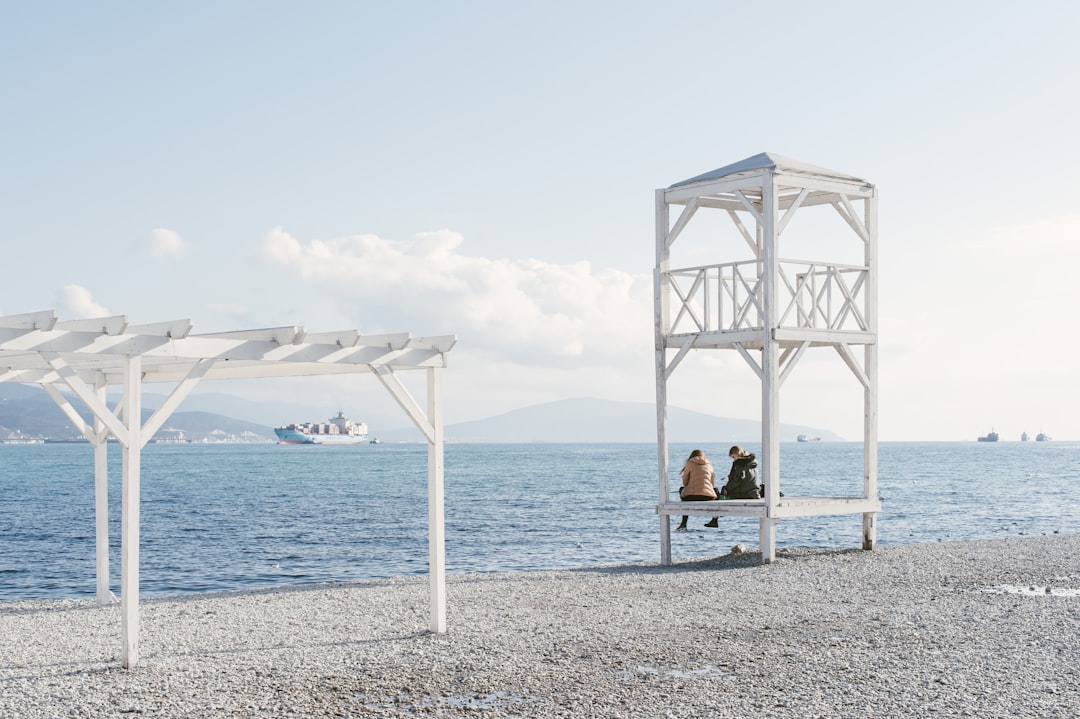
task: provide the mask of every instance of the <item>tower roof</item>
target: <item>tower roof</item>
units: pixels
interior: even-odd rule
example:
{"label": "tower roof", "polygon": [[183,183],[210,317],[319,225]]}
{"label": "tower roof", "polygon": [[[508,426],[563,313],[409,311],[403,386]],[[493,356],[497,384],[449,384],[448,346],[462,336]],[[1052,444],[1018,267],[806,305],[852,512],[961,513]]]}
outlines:
{"label": "tower roof", "polygon": [[802,162],[773,153],[765,152],[671,185],[669,189],[720,179],[727,176],[769,169],[796,174],[851,181],[866,182],[862,178]]}

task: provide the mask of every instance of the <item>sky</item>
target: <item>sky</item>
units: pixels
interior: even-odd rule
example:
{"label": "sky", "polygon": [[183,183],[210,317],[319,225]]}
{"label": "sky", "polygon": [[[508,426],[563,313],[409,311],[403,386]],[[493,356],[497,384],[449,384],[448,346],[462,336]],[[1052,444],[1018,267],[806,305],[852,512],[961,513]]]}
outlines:
{"label": "sky", "polygon": [[[0,2],[0,236],[3,246],[0,315],[55,309],[62,319],[123,314],[134,324],[190,318],[196,333],[279,326],[457,336],[442,390],[447,424],[575,396],[654,403],[652,300],[655,190],[764,151],[866,178],[879,188],[879,438],[886,441],[970,440],[995,428],[1006,440],[1043,431],[1057,439],[1080,439],[1077,308],[1080,304],[1080,142],[1077,132],[1080,5],[1060,2],[668,2],[175,2]],[[800,362],[781,392],[781,419],[862,439],[862,390],[835,353],[825,349]],[[670,404],[725,417],[759,418],[761,385],[736,353],[699,351],[678,367],[669,387]],[[340,408],[370,424],[408,424],[372,377],[226,383],[200,387],[260,401],[303,402],[331,416]],[[322,417],[280,417],[271,424]]]}

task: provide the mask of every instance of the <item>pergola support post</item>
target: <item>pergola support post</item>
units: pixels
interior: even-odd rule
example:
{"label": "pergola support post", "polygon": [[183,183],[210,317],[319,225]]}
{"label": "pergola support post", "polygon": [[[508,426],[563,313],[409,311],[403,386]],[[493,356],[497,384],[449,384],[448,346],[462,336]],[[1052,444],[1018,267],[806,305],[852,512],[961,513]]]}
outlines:
{"label": "pergola support post", "polygon": [[135,668],[139,658],[139,572],[141,437],[141,357],[137,355],[126,358],[124,363],[122,404],[123,410],[123,420],[127,430],[127,442],[123,444],[122,457],[121,579],[121,664],[126,669]]}
{"label": "pergola support post", "polygon": [[435,633],[446,633],[445,532],[444,509],[444,436],[441,396],[442,377],[440,368],[431,368],[427,370],[428,393],[428,416],[434,435],[428,446],[428,512],[429,534],[429,584],[430,630]]}
{"label": "pergola support post", "polygon": [[429,586],[430,630],[435,633],[445,633],[446,628],[444,483],[444,434],[441,391],[442,381],[440,368],[427,368],[427,412],[424,412],[392,369],[384,367],[374,371],[376,376],[427,439],[428,445],[428,509],[429,531]]}
{"label": "pergola support post", "polygon": [[[96,601],[100,606],[111,603],[112,596],[109,586],[109,537],[107,437],[103,421],[95,416],[94,423],[94,485],[95,507],[95,548],[96,570]],[[104,375],[99,373],[95,386],[95,394],[104,405],[106,399],[106,387]]]}

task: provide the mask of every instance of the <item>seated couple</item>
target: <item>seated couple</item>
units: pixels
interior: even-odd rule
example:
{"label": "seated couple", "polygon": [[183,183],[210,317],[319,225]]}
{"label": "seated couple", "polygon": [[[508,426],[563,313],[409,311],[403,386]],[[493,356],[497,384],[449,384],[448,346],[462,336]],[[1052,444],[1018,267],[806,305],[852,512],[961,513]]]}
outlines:
{"label": "seated couple", "polygon": [[[682,485],[679,490],[680,498],[684,501],[712,501],[720,499],[757,499],[762,496],[757,480],[757,469],[756,456],[737,446],[732,446],[729,451],[729,456],[733,461],[726,483],[718,492],[715,486],[715,474],[711,463],[700,448],[693,450],[682,470]],[[684,515],[676,531],[686,531],[688,516]],[[705,526],[710,527],[718,527],[717,517],[713,517]]]}

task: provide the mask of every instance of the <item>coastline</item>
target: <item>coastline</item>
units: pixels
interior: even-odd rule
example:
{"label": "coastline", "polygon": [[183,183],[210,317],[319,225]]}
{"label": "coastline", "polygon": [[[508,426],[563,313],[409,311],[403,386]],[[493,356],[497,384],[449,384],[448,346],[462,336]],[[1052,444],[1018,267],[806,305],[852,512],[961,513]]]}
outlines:
{"label": "coastline", "polygon": [[448,575],[448,633],[436,636],[427,631],[427,578],[418,577],[150,599],[142,601],[140,664],[134,671],[119,668],[119,606],[96,607],[90,599],[0,602],[0,717],[309,717],[344,716],[715,717],[1076,716],[1080,692],[1080,534],[885,547],[877,550],[779,550],[775,564],[761,566],[759,553],[684,560],[666,568],[653,563],[514,573]]}

